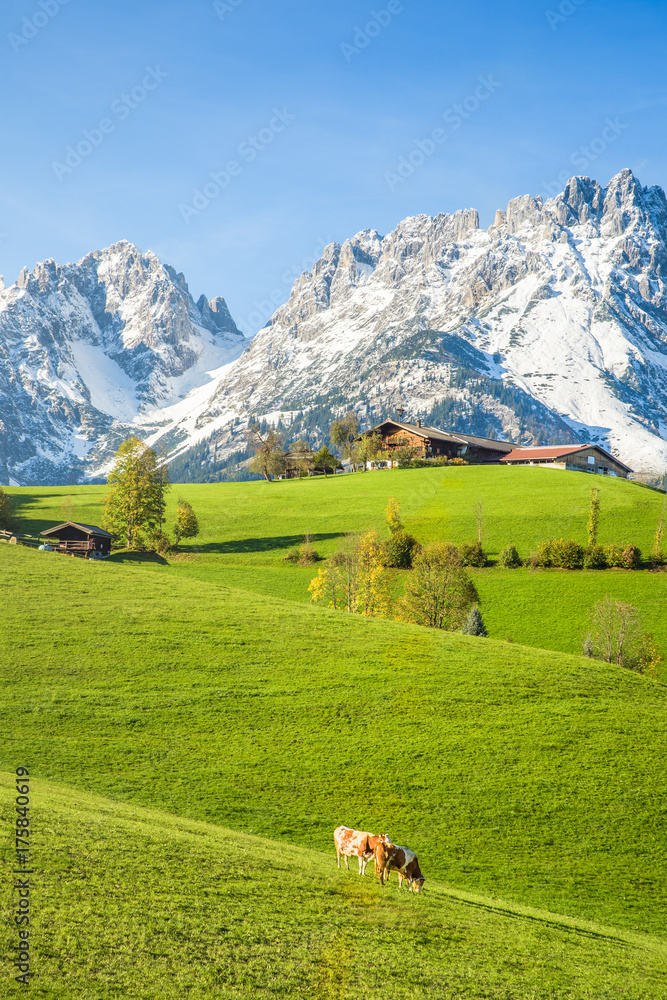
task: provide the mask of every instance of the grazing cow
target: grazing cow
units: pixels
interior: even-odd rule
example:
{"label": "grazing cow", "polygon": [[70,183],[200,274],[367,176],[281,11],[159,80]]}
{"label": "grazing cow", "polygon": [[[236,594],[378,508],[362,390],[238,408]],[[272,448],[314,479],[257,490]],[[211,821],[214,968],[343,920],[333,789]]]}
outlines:
{"label": "grazing cow", "polygon": [[375,871],[379,878],[381,886],[388,881],[390,871],[394,869],[398,871],[399,889],[401,888],[404,880],[408,881],[409,891],[420,892],[423,887],[425,879],[420,870],[418,860],[415,854],[408,849],[393,844],[379,843],[374,850],[375,860]]}
{"label": "grazing cow", "polygon": [[376,836],[364,831],[356,831],[346,826],[342,825],[335,829],[333,836],[337,855],[337,864],[340,869],[341,854],[345,860],[346,869],[349,869],[348,857],[356,855],[359,860],[359,874],[364,876],[367,862],[373,856],[378,844],[392,844],[387,834],[380,834]]}

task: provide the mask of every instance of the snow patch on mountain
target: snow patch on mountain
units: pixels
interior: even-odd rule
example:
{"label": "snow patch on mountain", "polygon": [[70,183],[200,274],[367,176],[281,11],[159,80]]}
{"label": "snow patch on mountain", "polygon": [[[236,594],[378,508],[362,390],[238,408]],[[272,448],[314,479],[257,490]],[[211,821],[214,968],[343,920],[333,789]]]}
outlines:
{"label": "snow patch on mountain", "polygon": [[210,380],[209,372],[240,355],[246,342],[234,323],[223,299],[193,301],[183,275],[163,265],[153,253],[144,254],[125,240],[86,256],[76,264],[60,265],[49,259],[30,272],[24,268],[14,285],[0,290],[0,480],[24,483],[75,482],[94,473],[127,434],[142,432],[151,423],[165,427],[159,412]]}
{"label": "snow patch on mountain", "polygon": [[[231,423],[233,418],[312,408],[328,396],[341,406],[353,405],[371,420],[380,419],[400,405],[413,415],[426,414],[449,401],[472,421],[527,445],[543,439],[596,440],[638,470],[662,470],[666,467],[667,361],[667,204],[660,188],[645,188],[625,169],[604,188],[588,178],[573,178],[559,196],[546,202],[526,196],[512,200],[487,231],[480,230],[476,211],[408,218],[384,238],[372,230],[326,248],[321,259],[294,284],[290,297],[219,380],[202,420]],[[217,447],[238,448],[238,437],[231,433]],[[503,403],[498,381],[517,394]],[[518,410],[540,416],[517,418]]]}
{"label": "snow patch on mountain", "polygon": [[487,230],[481,230],[476,210],[405,219],[386,237],[371,229],[325,248],[320,259],[294,283],[288,299],[250,343],[241,336],[222,298],[193,300],[183,275],[124,241],[65,266],[47,260],[0,292],[0,480],[27,483],[73,482],[105,473],[118,442],[132,432],[180,457],[205,441],[223,459],[245,448],[244,430],[250,420],[282,421],[292,435],[324,433],[332,416],[352,406],[370,424],[403,408],[411,419],[420,416],[439,425],[528,444],[597,441],[637,471],[665,471],[667,460],[667,201],[660,187],[644,188],[629,170],[623,170],[604,187],[587,177],[573,177],[558,196],[545,201],[525,195],[512,199]]}

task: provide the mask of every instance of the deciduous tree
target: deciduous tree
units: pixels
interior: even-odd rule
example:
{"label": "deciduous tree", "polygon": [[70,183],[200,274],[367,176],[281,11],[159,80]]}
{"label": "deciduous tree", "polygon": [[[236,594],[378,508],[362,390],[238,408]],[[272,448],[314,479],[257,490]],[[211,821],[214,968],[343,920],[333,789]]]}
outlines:
{"label": "deciduous tree", "polygon": [[643,673],[654,675],[662,658],[650,633],[646,631],[637,608],[625,602],[619,601],[608,595],[595,605],[589,616],[589,629],[587,637],[588,649],[587,655]]}
{"label": "deciduous tree", "polygon": [[160,530],[163,511],[164,497],[170,485],[167,466],[159,464],[156,452],[135,437],[130,437],[121,444],[115,455],[115,462],[107,481],[110,488],[105,500],[103,527],[118,537],[125,537],[128,549],[137,546],[144,536]]}
{"label": "deciduous tree", "polygon": [[309,585],[312,601],[317,602],[326,602],[329,606],[368,616],[382,616],[388,613],[390,599],[387,572],[384,565],[383,546],[374,530],[362,536],[352,535],[347,537],[342,547],[330,557]]}
{"label": "deciduous tree", "polygon": [[284,472],[285,466],[284,439],[272,426],[263,431],[258,423],[252,425],[248,432],[247,437],[249,443],[256,451],[255,455],[250,464],[251,471],[263,476],[269,483],[274,478],[279,476]]}
{"label": "deciduous tree", "polygon": [[199,533],[199,527],[198,520],[190,503],[182,497],[179,497],[177,501],[177,520],[174,529],[177,546],[182,538],[191,538],[196,537]]}
{"label": "deciduous tree", "polygon": [[667,510],[667,495],[666,495],[662,506],[661,513],[655,535],[653,551],[653,559],[654,563],[661,563],[663,559],[662,545],[664,530],[665,515]]}
{"label": "deciduous tree", "polygon": [[409,568],[412,564],[413,559],[420,546],[416,539],[406,532],[400,517],[400,504],[393,496],[389,501],[385,510],[386,521],[390,532],[390,537],[383,542],[385,561],[386,565],[396,568]]}
{"label": "deciduous tree", "polygon": [[388,528],[392,534],[404,530],[400,515],[400,503],[396,498],[390,497],[385,510],[385,516]]}
{"label": "deciduous tree", "polygon": [[596,545],[599,524],[600,512],[600,508],[599,489],[592,487],[590,495],[589,517],[587,522],[588,546],[590,548]]}
{"label": "deciduous tree", "polygon": [[333,422],[330,428],[330,438],[333,445],[339,449],[343,457],[348,459],[356,465],[354,453],[355,449],[355,443],[359,435],[359,426],[357,417],[355,412],[351,410],[343,417]]}
{"label": "deciduous tree", "polygon": [[479,596],[471,579],[461,563],[460,554],[454,545],[442,542],[432,542],[424,547],[415,557],[412,571],[408,577],[404,594],[399,603],[399,620],[450,631],[460,630],[472,605],[479,603]]}
{"label": "deciduous tree", "polygon": [[479,498],[474,505],[474,514],[477,526],[478,540],[479,545],[481,546],[484,523],[483,508],[483,501]]}
{"label": "deciduous tree", "polygon": [[338,458],[334,456],[326,445],[324,444],[314,456],[313,461],[314,469],[323,471],[326,477],[329,471],[333,472],[337,469],[342,467]]}
{"label": "deciduous tree", "polygon": [[381,435],[377,431],[365,433],[356,441],[352,453],[354,463],[361,465],[365,472],[367,462],[377,461],[381,455]]}
{"label": "deciduous tree", "polygon": [[12,498],[0,486],[0,529],[11,531],[16,530],[17,524],[17,520],[14,514]]}

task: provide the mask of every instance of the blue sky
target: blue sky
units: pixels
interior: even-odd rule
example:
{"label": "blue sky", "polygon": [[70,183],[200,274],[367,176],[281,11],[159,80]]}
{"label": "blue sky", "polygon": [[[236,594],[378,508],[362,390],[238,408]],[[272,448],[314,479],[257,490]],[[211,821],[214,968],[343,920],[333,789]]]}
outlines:
{"label": "blue sky", "polygon": [[51,256],[64,263],[125,237],[185,273],[194,296],[223,294],[245,333],[254,333],[288,294],[293,279],[332,240],[340,241],[367,227],[387,233],[405,216],[477,207],[485,227],[512,196],[556,191],[566,176],[581,172],[605,182],[622,167],[630,166],[644,184],[667,184],[667,4],[662,0],[528,0],[452,3],[429,0],[339,0],[329,5],[299,0],[119,0],[101,4],[74,0],[15,0],[0,12],[0,78],[2,89],[0,188],[0,272],[12,283],[22,267]]}

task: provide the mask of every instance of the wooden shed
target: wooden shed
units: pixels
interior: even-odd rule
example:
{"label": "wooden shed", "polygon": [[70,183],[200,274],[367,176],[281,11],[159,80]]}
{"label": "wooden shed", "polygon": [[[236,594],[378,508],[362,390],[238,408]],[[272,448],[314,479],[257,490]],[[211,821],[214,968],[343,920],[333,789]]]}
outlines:
{"label": "wooden shed", "polygon": [[627,478],[633,470],[598,445],[565,445],[561,446],[518,448],[502,458],[500,463],[511,465],[534,465]]}
{"label": "wooden shed", "polygon": [[47,538],[55,542],[55,548],[59,551],[88,558],[94,552],[102,556],[109,556],[111,549],[112,535],[99,527],[76,522],[68,521],[40,533],[40,537]]}

